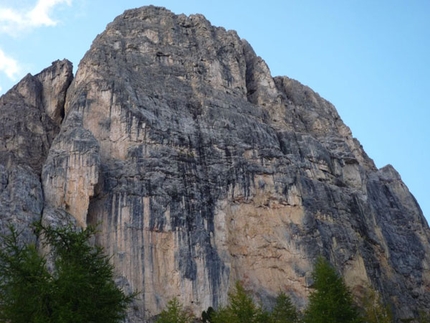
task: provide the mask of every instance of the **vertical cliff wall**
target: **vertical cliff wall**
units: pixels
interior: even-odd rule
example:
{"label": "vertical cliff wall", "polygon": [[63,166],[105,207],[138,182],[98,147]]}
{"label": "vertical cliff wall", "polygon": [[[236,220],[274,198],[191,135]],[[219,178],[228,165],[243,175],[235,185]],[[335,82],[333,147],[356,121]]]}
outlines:
{"label": "vertical cliff wall", "polygon": [[[49,79],[46,70],[36,77],[28,76],[0,100],[12,106],[17,103],[21,109],[33,109],[43,124],[38,127],[30,120],[14,118],[13,130],[25,125],[27,138],[40,133],[39,145],[21,146],[19,137],[6,134],[1,157],[2,185],[2,219],[36,218],[42,215],[45,221],[57,221],[70,214],[81,225],[101,223],[98,241],[113,257],[119,283],[127,289],[143,291],[129,318],[134,321],[157,314],[173,296],[197,313],[225,302],[229,288],[239,279],[263,302],[268,304],[281,289],[287,291],[300,307],[306,305],[313,260],[321,253],[336,265],[354,291],[369,283],[382,292],[385,299],[394,305],[399,317],[411,317],[418,308],[425,308],[430,299],[430,232],[419,206],[393,167],[376,168],[331,104],[307,87],[287,77],[272,77],[266,63],[234,32],[212,26],[202,15],[176,15],[163,8],[145,7],[126,12],[114,20],[95,40],[83,59],[71,84],[71,70],[66,62],[57,62],[51,68],[59,75]],[[27,213],[15,212],[11,206],[23,208],[28,202],[9,197],[15,186],[11,184],[14,170],[16,174],[31,173],[28,185],[19,189],[34,191],[34,201]],[[18,159],[23,152],[34,155]]]}
{"label": "vertical cliff wall", "polygon": [[40,178],[42,168],[53,140],[58,133],[64,110],[66,91],[73,78],[72,71],[72,65],[68,60],[53,62],[51,67],[34,76],[29,74],[15,86],[0,98],[0,230],[3,234],[10,225],[16,226],[19,231],[23,230],[27,240],[33,240],[29,225],[40,218],[44,203],[43,193]]}

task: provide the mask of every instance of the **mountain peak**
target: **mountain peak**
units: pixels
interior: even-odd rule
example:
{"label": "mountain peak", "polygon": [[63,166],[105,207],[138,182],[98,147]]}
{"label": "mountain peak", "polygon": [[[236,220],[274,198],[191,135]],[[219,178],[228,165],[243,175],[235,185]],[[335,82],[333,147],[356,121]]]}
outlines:
{"label": "mountain peak", "polygon": [[[21,93],[18,86],[2,97],[1,112],[11,114],[17,103],[22,111],[31,107],[46,112],[44,127],[57,127],[48,143],[28,132],[19,135],[34,146],[47,146],[34,157],[22,159],[30,167],[37,158],[38,167],[24,171],[2,158],[3,178],[21,178],[2,188],[1,202],[19,185],[34,188],[32,197],[25,196],[2,208],[4,218],[19,217],[23,223],[35,218],[54,223],[75,222],[82,226],[101,223],[97,241],[112,257],[120,281],[125,289],[142,291],[142,298],[136,301],[130,320],[136,322],[160,312],[169,299],[176,297],[195,313],[225,304],[230,287],[239,279],[267,306],[281,287],[290,293],[299,307],[305,307],[309,293],[307,282],[316,256],[323,255],[333,263],[355,291],[369,284],[375,287],[395,309],[398,318],[412,317],[430,301],[430,294],[423,286],[430,285],[430,233],[419,206],[393,168],[377,169],[332,105],[309,88],[287,77],[272,77],[269,67],[236,32],[213,26],[201,15],[176,15],[164,8],[151,6],[126,11],[112,22],[95,40],[81,62],[72,83],[67,62],[57,63],[37,77],[47,83],[52,74],[67,82],[52,81],[61,99],[67,90],[65,101],[52,102],[54,92],[42,91],[35,86]],[[19,117],[9,125],[14,129],[30,127],[27,119]],[[23,147],[5,146],[8,154],[23,154]]]}

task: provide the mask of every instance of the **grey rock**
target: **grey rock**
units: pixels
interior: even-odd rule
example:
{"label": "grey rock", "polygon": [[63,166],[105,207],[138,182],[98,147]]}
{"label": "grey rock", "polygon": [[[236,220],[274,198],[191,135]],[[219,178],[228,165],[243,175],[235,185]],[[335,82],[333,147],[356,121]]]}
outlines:
{"label": "grey rock", "polygon": [[64,103],[66,91],[72,80],[72,65],[68,60],[53,62],[52,66],[33,76],[29,74],[8,92],[0,98],[0,110],[2,117],[0,123],[0,136],[1,140],[0,155],[0,163],[5,164],[17,164],[30,166],[35,172],[40,174],[41,169],[51,144],[59,129],[61,117],[64,113]]}
{"label": "grey rock", "polygon": [[51,67],[34,76],[28,74],[15,86],[0,98],[0,174],[1,178],[0,199],[0,213],[1,231],[5,232],[8,225],[15,225],[19,231],[24,231],[27,240],[35,240],[30,227],[31,223],[40,219],[44,204],[42,187],[40,179],[41,170],[53,140],[59,131],[61,116],[64,112],[64,103],[66,91],[72,80],[72,64],[66,60],[53,62]]}
{"label": "grey rock", "polygon": [[[399,319],[413,316],[430,301],[430,231],[418,204],[392,166],[377,169],[339,116],[334,106],[309,88],[287,77],[272,77],[268,66],[236,32],[213,26],[201,15],[176,15],[166,9],[151,6],[127,11],[112,22],[96,39],[80,63],[76,76],[68,87],[65,101],[55,103],[51,92],[38,90],[38,83],[32,79],[24,82],[27,95],[23,96],[16,90],[12,101],[27,100],[44,107],[55,140],[49,140],[36,154],[38,159],[28,158],[27,168],[42,172],[38,190],[43,186],[43,194],[35,195],[33,203],[25,202],[49,223],[68,223],[72,217],[81,226],[100,223],[100,233],[96,239],[113,257],[118,283],[127,291],[140,290],[143,294],[133,305],[128,318],[131,323],[150,319],[162,310],[170,298],[176,297],[195,314],[226,303],[228,290],[240,279],[262,303],[269,306],[281,288],[289,293],[300,308],[306,306],[313,262],[318,255],[325,255],[336,267],[357,295],[368,283],[375,287],[393,307]],[[6,162],[22,154],[23,146],[13,145],[4,149],[1,187],[6,187],[13,169]],[[59,131],[55,128],[61,120],[62,103],[66,112]],[[11,197],[0,192],[1,202]],[[56,71],[51,74],[61,76],[68,73]],[[52,82],[59,90],[61,82]],[[45,93],[43,100],[36,93]]]}

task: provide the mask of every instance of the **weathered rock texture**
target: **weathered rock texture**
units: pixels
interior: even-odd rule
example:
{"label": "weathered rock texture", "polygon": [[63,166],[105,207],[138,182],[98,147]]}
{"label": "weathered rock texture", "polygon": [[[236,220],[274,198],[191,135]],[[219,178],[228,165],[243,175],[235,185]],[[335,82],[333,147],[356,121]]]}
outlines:
{"label": "weathered rock texture", "polygon": [[[97,38],[80,63],[76,76],[70,86],[70,63],[59,62],[35,77],[28,76],[1,99],[1,203],[2,221],[27,221],[40,216],[51,222],[70,214],[81,225],[101,223],[98,241],[113,257],[119,283],[129,290],[138,290],[143,293],[130,314],[130,321],[136,322],[157,314],[174,295],[195,313],[225,303],[229,288],[239,279],[266,305],[281,290],[288,291],[299,306],[305,306],[311,282],[309,276],[315,256],[322,254],[335,264],[354,291],[369,283],[382,292],[385,299],[394,305],[398,317],[410,317],[430,302],[430,232],[419,206],[392,166],[378,170],[331,104],[307,87],[287,77],[272,77],[266,63],[234,32],[212,26],[202,15],[176,15],[163,8],[145,7],[126,12],[114,20]],[[65,120],[61,123],[64,108]]]}
{"label": "weathered rock texture", "polygon": [[[64,113],[64,106],[66,91],[73,79],[72,70],[72,64],[66,60],[53,62],[51,66],[35,76],[29,74],[0,99],[0,231],[4,232],[9,225],[15,225],[20,231],[28,228],[29,224],[40,219],[44,203],[42,187],[40,179],[42,168],[53,140],[58,133],[62,117]],[[31,239],[31,235],[27,235],[27,239]]]}

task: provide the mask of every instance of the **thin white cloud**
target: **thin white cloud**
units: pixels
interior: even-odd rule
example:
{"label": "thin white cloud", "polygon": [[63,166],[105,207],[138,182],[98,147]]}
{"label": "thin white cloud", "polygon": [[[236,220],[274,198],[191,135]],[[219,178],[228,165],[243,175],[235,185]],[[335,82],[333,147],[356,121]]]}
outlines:
{"label": "thin white cloud", "polygon": [[0,48],[0,72],[1,72],[5,73],[8,78],[14,82],[21,73],[21,68],[17,60],[7,55]]}
{"label": "thin white cloud", "polygon": [[0,33],[4,33],[15,36],[21,32],[44,26],[54,26],[59,22],[50,17],[53,10],[57,5],[64,4],[71,6],[72,0],[38,0],[34,7],[29,9],[24,9],[16,10],[18,9],[0,7]]}

